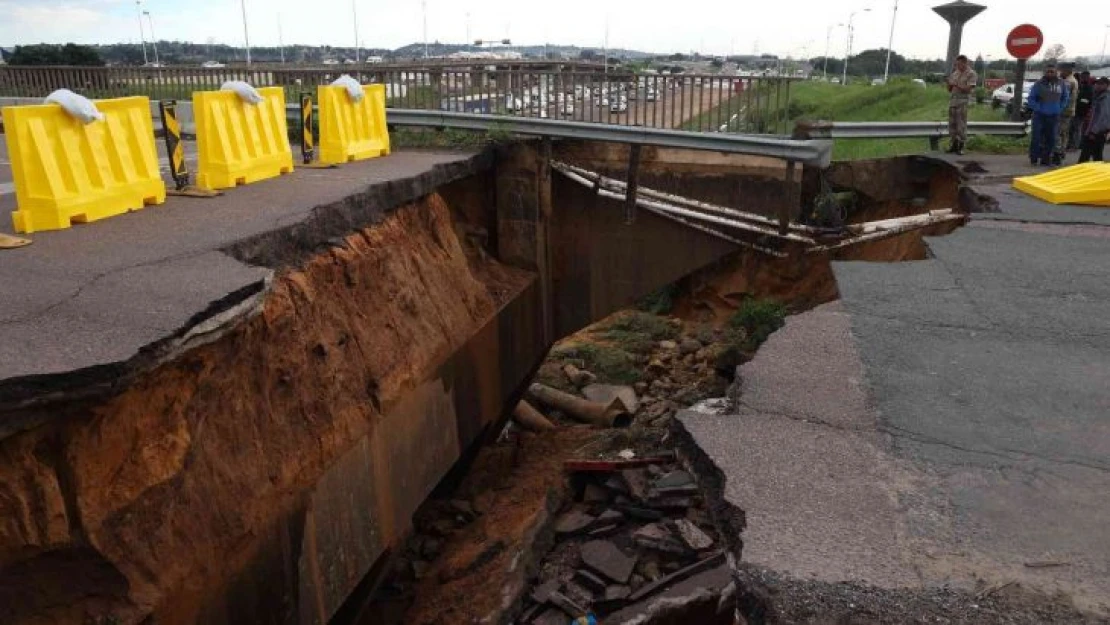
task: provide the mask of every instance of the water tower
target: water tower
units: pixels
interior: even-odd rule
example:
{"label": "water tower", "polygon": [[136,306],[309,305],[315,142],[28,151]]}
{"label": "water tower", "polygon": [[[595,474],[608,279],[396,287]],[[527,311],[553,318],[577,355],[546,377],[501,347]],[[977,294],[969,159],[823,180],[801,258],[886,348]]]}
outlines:
{"label": "water tower", "polygon": [[932,9],[950,23],[950,30],[947,53],[947,64],[948,72],[954,66],[955,60],[960,53],[963,29],[964,25],[974,17],[986,9],[986,7],[961,0],[957,0]]}

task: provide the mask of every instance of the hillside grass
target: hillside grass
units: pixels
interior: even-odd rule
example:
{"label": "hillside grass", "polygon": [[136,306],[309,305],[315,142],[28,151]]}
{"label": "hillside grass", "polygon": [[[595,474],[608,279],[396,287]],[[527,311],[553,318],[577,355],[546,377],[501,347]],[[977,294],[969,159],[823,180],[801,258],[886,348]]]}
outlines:
{"label": "hillside grass", "polygon": [[[925,87],[908,82],[893,82],[885,86],[855,85],[844,86],[820,82],[803,82],[794,84],[791,94],[790,113],[791,120],[860,121],[947,121],[949,93],[940,85],[930,84]],[[921,153],[928,150],[928,141],[924,139],[890,139],[886,140],[837,140],[834,149],[834,158],[838,160],[851,160]],[[1028,148],[1027,138],[979,137],[969,137],[968,150],[991,153],[1020,153]],[[1004,109],[992,109],[989,103],[977,104],[973,102],[969,111],[969,121],[1005,121]]]}

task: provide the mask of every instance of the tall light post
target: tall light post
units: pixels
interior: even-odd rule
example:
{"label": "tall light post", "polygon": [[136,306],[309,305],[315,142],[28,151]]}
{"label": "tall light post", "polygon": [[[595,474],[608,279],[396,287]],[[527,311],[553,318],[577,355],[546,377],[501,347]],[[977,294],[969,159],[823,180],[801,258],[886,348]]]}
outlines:
{"label": "tall light post", "polygon": [[1101,51],[1100,58],[1100,63],[1105,63],[1106,59],[1107,38],[1107,34],[1110,33],[1110,24],[1106,24],[1104,28],[1104,38]]}
{"label": "tall light post", "polygon": [[423,26],[423,33],[424,55],[425,60],[429,57],[427,28],[427,0],[422,0]]}
{"label": "tall light post", "polygon": [[355,62],[358,63],[360,58],[358,31],[357,0],[352,0],[351,6],[352,10],[352,21],[354,33]]}
{"label": "tall light post", "polygon": [[823,72],[823,78],[827,83],[828,71],[828,59],[830,50],[831,36],[834,29],[845,25],[842,23],[836,23],[838,24],[828,26],[827,31],[826,46],[824,55]]}
{"label": "tall light post", "polygon": [[245,46],[246,65],[251,65],[251,55],[249,39],[246,5],[246,0],[241,0],[241,7],[243,26]]}
{"label": "tall light post", "polygon": [[854,36],[854,28],[853,24],[855,15],[859,12],[869,12],[871,8],[865,8],[860,11],[853,11],[850,15],[847,25],[847,37],[846,50],[843,69],[842,86],[847,85],[847,74],[849,59],[851,54]]}
{"label": "tall light post", "polygon": [[149,11],[143,11],[143,15],[147,17],[149,25],[149,29],[151,34],[152,45],[154,56],[154,61],[155,65],[160,65],[158,52],[152,17]]}
{"label": "tall light post", "polygon": [[283,34],[281,14],[279,11],[277,14],[277,23],[279,43],[279,49],[280,61],[283,66],[285,64],[285,60],[283,38]]}
{"label": "tall light post", "polygon": [[888,43],[888,48],[886,58],[883,83],[886,84],[889,79],[889,75],[891,58],[896,19],[898,8],[898,0],[894,0],[891,22],[890,33]]}
{"label": "tall light post", "polygon": [[136,0],[136,4],[137,16],[140,29],[140,36],[144,66],[148,63],[148,59],[145,44],[145,37],[142,19],[141,0]]}

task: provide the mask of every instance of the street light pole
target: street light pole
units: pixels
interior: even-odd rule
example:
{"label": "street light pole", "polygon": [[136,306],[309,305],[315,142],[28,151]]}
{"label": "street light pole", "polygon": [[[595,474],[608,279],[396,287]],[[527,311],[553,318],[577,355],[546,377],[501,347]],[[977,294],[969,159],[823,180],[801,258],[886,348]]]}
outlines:
{"label": "street light pole", "polygon": [[826,46],[824,55],[823,72],[823,78],[827,83],[828,55],[829,57],[832,30],[833,31],[836,27],[844,25],[840,23],[828,26],[827,31]]}
{"label": "street light pole", "polygon": [[892,50],[893,40],[895,29],[896,19],[898,8],[898,0],[894,0],[891,23],[890,33],[886,58],[884,74],[884,84],[888,83],[889,77],[890,65]]}
{"label": "street light pole", "polygon": [[360,59],[358,31],[357,4],[357,0],[352,0],[351,6],[352,8],[352,12],[354,35],[355,58],[355,62],[358,63]]}
{"label": "street light pole", "polygon": [[[854,17],[858,11],[853,11],[850,15],[847,26],[847,39],[846,50],[843,69],[842,86],[847,86],[847,74],[849,59],[851,54],[854,36]],[[869,12],[871,8],[863,8],[862,12]]]}
{"label": "street light pole", "polygon": [[159,57],[157,47],[156,38],[154,33],[154,29],[152,17],[149,11],[143,11],[143,14],[147,17],[149,24],[149,28],[151,35],[152,41],[152,45],[154,56],[154,61],[155,65],[159,65]]}
{"label": "street light pole", "polygon": [[140,30],[140,36],[144,66],[148,63],[148,59],[145,44],[145,37],[142,20],[141,0],[136,0],[136,6],[137,14]]}
{"label": "street light pole", "polygon": [[1106,24],[1104,28],[1104,38],[1102,46],[1102,50],[1100,56],[1100,63],[1105,63],[1106,59],[1107,38],[1107,34],[1110,33],[1110,24]]}
{"label": "street light pole", "polygon": [[285,60],[283,38],[283,32],[282,25],[281,14],[279,11],[277,14],[277,22],[279,41],[279,49],[280,61],[283,66],[285,64]]}
{"label": "street light pole", "polygon": [[246,7],[246,0],[241,0],[241,10],[242,14],[245,48],[246,64],[251,66],[251,53],[250,49],[248,27]]}
{"label": "street light pole", "polygon": [[428,47],[427,24],[427,0],[422,0],[423,24],[423,33],[424,53],[424,57],[426,60],[429,56]]}

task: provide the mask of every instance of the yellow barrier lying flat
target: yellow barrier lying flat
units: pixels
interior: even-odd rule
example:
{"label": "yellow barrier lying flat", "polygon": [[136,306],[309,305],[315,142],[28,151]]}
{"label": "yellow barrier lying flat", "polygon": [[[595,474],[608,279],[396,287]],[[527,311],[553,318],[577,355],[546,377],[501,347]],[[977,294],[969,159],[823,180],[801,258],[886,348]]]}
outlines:
{"label": "yellow barrier lying flat", "polygon": [[352,100],[343,86],[319,86],[318,90],[320,139],[319,144],[320,162],[332,164],[366,159],[389,154],[390,144],[386,122],[384,85],[365,85],[363,89],[365,96],[357,103]]}
{"label": "yellow barrier lying flat", "polygon": [[281,87],[258,88],[265,101],[255,105],[246,104],[232,91],[194,92],[193,99],[198,155],[197,186],[209,189],[223,189],[278,176],[293,171],[293,157],[287,134],[284,93]]}
{"label": "yellow barrier lying flat", "polygon": [[14,229],[21,233],[68,228],[73,223],[85,223],[143,208],[146,204],[160,204],[165,201],[166,190],[160,174],[148,97],[129,97],[94,102],[106,119],[85,124],[73,118],[57,104],[8,107],[3,109],[5,133],[15,186],[17,209],[13,214]]}
{"label": "yellow barrier lying flat", "polygon": [[1054,204],[1083,204],[1101,206],[1110,206],[1110,163],[1098,162],[1091,162],[1063,168],[1042,174],[1014,179],[1013,186],[1017,189],[1035,197]]}

